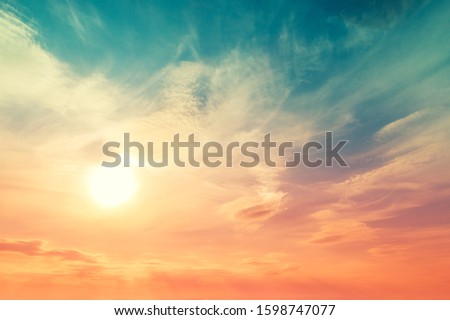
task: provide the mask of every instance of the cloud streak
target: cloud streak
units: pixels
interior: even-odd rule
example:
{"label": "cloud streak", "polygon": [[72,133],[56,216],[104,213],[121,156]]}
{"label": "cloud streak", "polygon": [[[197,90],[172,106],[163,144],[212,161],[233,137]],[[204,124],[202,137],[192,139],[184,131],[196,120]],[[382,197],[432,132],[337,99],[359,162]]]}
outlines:
{"label": "cloud streak", "polygon": [[88,255],[76,250],[64,249],[46,249],[44,246],[44,242],[39,240],[31,240],[27,241],[21,240],[14,240],[0,239],[0,252],[18,253],[34,257],[51,257],[69,261],[76,261],[93,263],[96,262],[96,256]]}

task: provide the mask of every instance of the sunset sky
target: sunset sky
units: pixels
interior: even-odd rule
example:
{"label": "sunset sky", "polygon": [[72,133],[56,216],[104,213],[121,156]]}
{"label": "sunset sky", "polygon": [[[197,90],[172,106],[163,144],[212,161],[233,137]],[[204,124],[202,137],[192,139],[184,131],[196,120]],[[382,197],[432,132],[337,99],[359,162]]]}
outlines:
{"label": "sunset sky", "polygon": [[[417,0],[219,1],[80,1],[0,1],[0,299],[450,299],[450,2]],[[131,193],[122,203],[109,205],[100,202],[91,182],[105,157],[101,148],[107,141],[123,141],[123,133],[130,133],[135,141],[171,141],[178,132],[184,139],[193,132],[199,141],[261,141],[269,131],[274,139],[301,145],[309,141],[322,141],[326,131],[333,131],[336,139],[349,140],[342,152],[350,167],[293,168],[260,166],[249,168],[131,167],[135,186],[115,179],[99,182],[119,194]]]}

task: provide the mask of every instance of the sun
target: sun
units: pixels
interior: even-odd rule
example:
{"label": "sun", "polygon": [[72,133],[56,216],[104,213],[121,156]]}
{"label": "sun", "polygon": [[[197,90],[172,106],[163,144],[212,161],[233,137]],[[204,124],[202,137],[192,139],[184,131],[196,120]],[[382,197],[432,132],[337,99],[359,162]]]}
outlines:
{"label": "sun", "polygon": [[114,207],[124,203],[132,197],[136,193],[137,185],[134,175],[130,168],[117,167],[115,168],[95,167],[89,174],[89,181],[88,181],[91,194],[95,201],[102,206],[107,207]]}

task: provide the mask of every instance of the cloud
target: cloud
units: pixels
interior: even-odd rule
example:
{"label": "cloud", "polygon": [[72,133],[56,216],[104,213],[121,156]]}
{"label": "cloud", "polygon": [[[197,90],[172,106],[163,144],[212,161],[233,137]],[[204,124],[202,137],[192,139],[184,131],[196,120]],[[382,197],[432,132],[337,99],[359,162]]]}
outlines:
{"label": "cloud", "polygon": [[91,263],[96,263],[96,256],[88,255],[76,250],[66,249],[45,249],[43,241],[35,240],[16,240],[0,239],[0,252],[5,252],[18,253],[34,257],[52,257],[57,258],[62,260],[73,261],[77,261]]}
{"label": "cloud", "polygon": [[374,136],[376,140],[380,141],[388,138],[392,138],[396,136],[400,135],[409,129],[406,127],[419,124],[420,120],[425,116],[426,111],[417,111],[400,119],[394,121],[386,125],[377,132],[376,132]]}
{"label": "cloud", "polygon": [[309,241],[315,244],[331,244],[344,242],[348,242],[361,243],[364,241],[372,240],[374,237],[374,231],[364,223],[359,221],[354,221],[341,219],[341,220],[333,222],[323,223],[317,233],[315,233]]}
{"label": "cloud", "polygon": [[84,43],[92,41],[90,37],[94,35],[104,28],[104,23],[96,9],[91,5],[84,5],[82,11],[73,1],[67,1],[65,2],[58,2],[52,3],[51,10],[60,18],[63,23],[68,23],[75,33]]}
{"label": "cloud", "polygon": [[10,145],[18,145],[30,150],[37,140],[42,144],[46,144],[60,140],[76,134],[80,135],[89,128],[93,129],[100,123],[108,122],[105,116],[117,107],[120,102],[121,90],[107,81],[103,75],[95,74],[83,78],[78,75],[67,65],[42,48],[35,39],[36,31],[16,17],[13,12],[1,9],[0,26],[2,31],[0,55],[0,62],[3,68],[0,78],[0,119],[2,126],[2,134],[8,134]]}
{"label": "cloud", "polygon": [[256,230],[268,220],[283,211],[283,206],[286,200],[286,193],[277,190],[277,186],[263,185],[255,186],[251,190],[243,191],[240,195],[236,194],[236,198],[221,205],[220,212],[227,216],[241,228],[248,230]]}

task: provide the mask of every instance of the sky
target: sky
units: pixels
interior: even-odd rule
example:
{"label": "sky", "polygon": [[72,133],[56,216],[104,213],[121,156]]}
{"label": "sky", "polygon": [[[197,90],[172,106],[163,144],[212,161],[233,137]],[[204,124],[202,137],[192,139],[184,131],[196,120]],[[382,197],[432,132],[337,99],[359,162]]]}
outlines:
{"label": "sky", "polygon": [[[441,0],[311,1],[125,1],[3,1],[0,5],[0,299],[448,299],[450,295],[450,173],[448,169],[450,133],[450,2]],[[193,132],[200,141],[260,141],[268,131],[276,141],[293,141],[297,146],[309,141],[322,141],[326,131],[333,131],[335,139],[349,140],[342,152],[349,167],[290,168],[261,165],[254,168],[131,167],[136,189],[127,201],[115,206],[101,206],[89,182],[105,158],[101,148],[107,141],[122,141],[126,131],[137,141],[171,141],[176,132],[185,137]],[[111,181],[108,186],[121,194],[120,181]]]}

